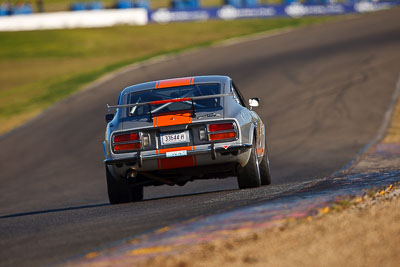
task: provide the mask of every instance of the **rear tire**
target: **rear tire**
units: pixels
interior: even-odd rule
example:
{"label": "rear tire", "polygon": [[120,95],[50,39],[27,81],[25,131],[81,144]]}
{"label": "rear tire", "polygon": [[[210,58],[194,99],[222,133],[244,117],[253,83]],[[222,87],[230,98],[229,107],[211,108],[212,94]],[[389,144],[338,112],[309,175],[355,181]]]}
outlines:
{"label": "rear tire", "polygon": [[270,185],[272,178],[271,180],[270,167],[268,154],[267,147],[265,144],[265,149],[263,157],[261,163],[260,161],[260,166],[261,184],[264,185]]}
{"label": "rear tire", "polygon": [[143,186],[136,187],[132,187],[125,181],[120,181],[115,179],[110,172],[106,166],[106,175],[108,194],[109,200],[111,204],[119,204],[132,202],[139,201],[143,200]]}
{"label": "rear tire", "polygon": [[251,188],[253,188],[261,186],[261,177],[260,170],[256,153],[256,140],[257,139],[253,138],[253,145],[252,145],[250,157],[248,163],[243,167],[239,166],[237,176],[238,185],[240,189]]}

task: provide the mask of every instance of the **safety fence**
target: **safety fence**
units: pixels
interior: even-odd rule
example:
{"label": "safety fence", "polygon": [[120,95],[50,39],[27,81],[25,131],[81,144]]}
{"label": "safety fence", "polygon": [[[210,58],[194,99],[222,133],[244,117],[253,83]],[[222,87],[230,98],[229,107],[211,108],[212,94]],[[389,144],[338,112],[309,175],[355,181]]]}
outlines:
{"label": "safety fence", "polygon": [[220,7],[208,8],[196,8],[183,10],[173,9],[164,9],[149,10],[145,8],[137,8],[94,10],[87,10],[76,12],[64,12],[42,13],[27,15],[22,15],[6,16],[0,17],[0,31],[14,31],[77,28],[106,27],[123,24],[130,25],[144,25],[150,23],[164,23],[188,21],[200,21],[216,19],[231,20],[245,18],[297,17],[307,16],[336,15],[355,13],[362,13],[380,10],[387,9],[400,4],[400,0],[395,1],[346,3],[330,4],[302,4],[295,2],[290,4],[274,5],[265,5],[250,7],[237,7],[230,5]]}
{"label": "safety fence", "polygon": [[400,1],[392,1],[388,2],[361,2],[350,4],[338,4],[318,5],[293,3],[289,5],[283,5],[248,7],[242,7],[226,6],[214,8],[207,8],[187,10],[162,9],[154,10],[149,12],[149,22],[165,23],[183,21],[191,21],[216,19],[229,20],[245,18],[259,18],[282,17],[286,16],[293,17],[324,15],[336,15],[352,13],[362,13],[380,10],[390,8],[395,5],[399,5]]}

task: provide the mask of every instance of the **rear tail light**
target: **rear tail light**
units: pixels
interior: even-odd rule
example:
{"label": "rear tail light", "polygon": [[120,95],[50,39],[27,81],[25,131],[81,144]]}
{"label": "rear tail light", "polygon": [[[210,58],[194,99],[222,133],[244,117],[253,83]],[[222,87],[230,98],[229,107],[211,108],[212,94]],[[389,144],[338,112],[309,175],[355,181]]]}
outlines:
{"label": "rear tail light", "polygon": [[117,152],[126,151],[137,150],[141,148],[141,137],[139,133],[128,133],[126,134],[119,134],[114,136],[113,139],[113,150]]}
{"label": "rear tail light", "polygon": [[213,134],[209,134],[209,140],[211,141],[227,139],[231,139],[236,137],[236,133],[234,132],[230,132],[228,133],[221,133]]}
{"label": "rear tail light", "polygon": [[124,144],[114,145],[114,151],[118,151],[131,150],[139,149],[141,148],[141,144],[138,142],[139,143],[134,143]]}
{"label": "rear tail light", "polygon": [[220,123],[218,124],[212,124],[208,125],[208,139],[211,141],[217,141],[222,140],[235,139],[237,135],[236,128],[234,123]]}
{"label": "rear tail light", "polygon": [[147,135],[143,135],[142,142],[143,146],[145,147],[150,145],[150,137],[147,133]]}
{"label": "rear tail light", "polygon": [[140,136],[139,133],[130,133],[128,134],[115,135],[114,138],[114,143],[124,142],[131,141],[140,140]]}
{"label": "rear tail light", "polygon": [[199,131],[199,139],[202,141],[207,141],[207,137],[206,128],[200,128]]}
{"label": "rear tail light", "polygon": [[208,126],[208,131],[211,132],[223,131],[230,130],[234,130],[234,124],[232,123],[223,123],[219,124],[212,124]]}

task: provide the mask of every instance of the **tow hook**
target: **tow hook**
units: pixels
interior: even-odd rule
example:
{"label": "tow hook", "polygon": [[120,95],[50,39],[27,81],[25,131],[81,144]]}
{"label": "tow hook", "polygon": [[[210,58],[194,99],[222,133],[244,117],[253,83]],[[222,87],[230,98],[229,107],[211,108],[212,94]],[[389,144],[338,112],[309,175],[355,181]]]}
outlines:
{"label": "tow hook", "polygon": [[139,151],[137,155],[138,157],[138,166],[141,168],[143,165],[143,158],[141,152]]}
{"label": "tow hook", "polygon": [[212,143],[211,146],[211,154],[212,160],[215,160],[216,158],[216,152],[214,143]]}

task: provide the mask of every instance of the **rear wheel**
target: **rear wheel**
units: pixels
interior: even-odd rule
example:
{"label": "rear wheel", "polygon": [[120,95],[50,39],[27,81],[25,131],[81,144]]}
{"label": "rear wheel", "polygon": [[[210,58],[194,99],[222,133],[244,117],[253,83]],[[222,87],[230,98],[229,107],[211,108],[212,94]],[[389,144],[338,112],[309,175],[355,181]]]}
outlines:
{"label": "rear wheel", "polygon": [[237,175],[238,184],[240,189],[251,188],[257,187],[261,186],[261,177],[259,165],[256,153],[256,140],[257,139],[253,138],[253,144],[251,150],[251,154],[248,163],[243,167],[239,167]]}
{"label": "rear wheel", "polygon": [[133,202],[143,200],[143,186],[136,187],[132,187],[125,181],[120,181],[115,179],[110,172],[106,166],[106,175],[107,185],[109,200],[111,204],[117,204]]}
{"label": "rear wheel", "polygon": [[259,166],[260,166],[261,184],[264,185],[269,185],[271,184],[271,180],[270,167],[268,154],[267,147],[265,144],[265,147],[264,154]]}

